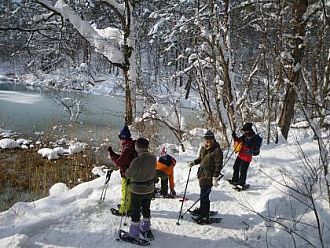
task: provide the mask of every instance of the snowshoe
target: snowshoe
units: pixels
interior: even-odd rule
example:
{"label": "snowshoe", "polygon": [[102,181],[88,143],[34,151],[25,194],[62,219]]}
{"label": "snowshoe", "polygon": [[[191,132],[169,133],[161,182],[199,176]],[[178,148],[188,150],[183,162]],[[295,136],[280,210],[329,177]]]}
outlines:
{"label": "snowshoe", "polygon": [[[119,210],[115,208],[111,208],[110,210],[113,215],[118,216],[125,216],[126,214],[124,213],[120,213],[120,211]],[[132,213],[128,212],[127,213],[127,216],[131,216],[131,214]]]}
{"label": "snowshoe", "polygon": [[172,199],[177,197],[174,195],[168,194],[164,194],[166,195],[161,195],[165,198],[169,198]]}
{"label": "snowshoe", "polygon": [[154,236],[151,231],[152,230],[149,230],[145,232],[141,232],[141,234],[145,239],[150,241],[154,240]]}
{"label": "snowshoe", "polygon": [[209,218],[205,217],[196,217],[198,218],[192,217],[192,220],[196,222],[196,223],[200,225],[204,225],[216,223],[220,223],[222,220],[222,218],[218,217],[213,217]]}
{"label": "snowshoe", "polygon": [[120,240],[134,244],[141,246],[146,246],[150,245],[150,242],[147,240],[146,240],[139,238],[136,239],[130,236],[129,237],[129,233],[123,230],[119,230],[118,233]]}
{"label": "snowshoe", "polygon": [[235,185],[237,186],[233,187],[233,189],[239,192],[243,191],[250,188],[250,184],[245,184],[244,186],[240,185]]}
{"label": "snowshoe", "polygon": [[[193,209],[195,210],[188,210],[189,213],[194,216],[199,216],[200,214],[200,209],[198,208]],[[210,211],[209,214],[209,216],[213,216],[219,213],[216,211]]]}

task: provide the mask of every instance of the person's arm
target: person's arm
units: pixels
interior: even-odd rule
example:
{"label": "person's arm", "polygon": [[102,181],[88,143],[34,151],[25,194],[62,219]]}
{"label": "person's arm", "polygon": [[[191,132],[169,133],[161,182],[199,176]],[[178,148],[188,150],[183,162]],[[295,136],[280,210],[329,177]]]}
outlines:
{"label": "person's arm", "polygon": [[129,167],[132,157],[132,155],[129,149],[127,148],[122,151],[122,152],[118,157],[117,159],[113,160],[117,167],[124,171]]}
{"label": "person's arm", "polygon": [[204,148],[202,147],[199,153],[199,157],[193,161],[194,163],[194,165],[196,165],[200,164],[202,160],[201,157],[202,152]]}
{"label": "person's arm", "polygon": [[214,158],[215,168],[214,172],[213,177],[219,177],[221,171],[223,167],[223,155],[222,151],[219,146],[219,148],[215,149],[214,154]]}
{"label": "person's arm", "polygon": [[109,155],[112,161],[114,162],[118,159],[120,155],[113,151],[112,147],[110,145],[108,148]]}

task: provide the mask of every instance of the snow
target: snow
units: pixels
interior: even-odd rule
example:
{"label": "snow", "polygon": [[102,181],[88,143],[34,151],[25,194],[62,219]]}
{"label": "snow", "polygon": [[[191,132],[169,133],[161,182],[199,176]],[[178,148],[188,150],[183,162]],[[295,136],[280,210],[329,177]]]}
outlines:
{"label": "snow", "polygon": [[50,188],[49,193],[50,196],[59,195],[69,190],[68,186],[66,184],[62,183],[57,183],[55,184]]}
{"label": "snow", "polygon": [[2,149],[6,149],[19,148],[20,146],[18,142],[12,139],[8,138],[3,138],[5,139],[1,139],[0,142],[0,148]]}
{"label": "snow", "polygon": [[[305,131],[294,130],[289,141],[270,145],[262,145],[261,155],[254,158],[249,168],[247,182],[252,186],[249,190],[242,192],[235,192],[225,179],[220,179],[220,185],[212,190],[211,197],[211,209],[219,212],[219,216],[223,218],[221,224],[203,225],[198,225],[192,222],[188,213],[178,222],[179,211],[182,203],[177,199],[167,199],[157,198],[151,202],[152,228],[155,238],[151,243],[151,247],[227,247],[245,247],[245,244],[254,247],[266,247],[266,242],[274,247],[292,247],[292,240],[289,234],[282,229],[273,220],[281,221],[287,219],[286,223],[290,230],[300,229],[299,233],[316,247],[320,247],[317,229],[313,228],[316,224],[314,213],[310,208],[299,203],[293,196],[300,200],[304,200],[301,195],[288,195],[288,188],[281,186],[278,182],[283,182],[281,171],[298,179],[301,174],[302,163],[294,141],[297,138],[309,161],[317,163],[319,156],[317,142],[312,140],[312,135],[307,136]],[[7,211],[0,213],[0,248],[25,247],[137,247],[130,244],[116,241],[118,228],[129,230],[123,223],[129,223],[129,219],[113,216],[110,212],[110,208],[116,206],[120,200],[121,180],[119,171],[114,171],[109,182],[107,194],[103,203],[99,200],[105,180],[105,167],[94,167],[93,173],[101,176],[96,179],[83,183],[71,189],[62,183],[57,183],[50,188],[48,197],[32,202],[20,202],[15,204]],[[175,168],[175,181],[177,194],[182,196],[185,189],[189,168],[186,162],[197,158],[197,148],[173,154],[177,161]],[[330,214],[328,205],[322,192],[316,186],[315,191],[315,202],[323,231],[323,241],[326,247],[330,244],[329,226]],[[183,203],[183,213],[199,198],[199,186],[196,174],[198,166],[194,166],[191,172],[186,194],[189,200]],[[231,156],[222,172],[225,178],[231,178],[235,156]],[[288,221],[294,217],[303,218],[303,222],[311,224],[301,228],[302,224]],[[295,236],[297,247],[312,247]],[[196,128],[193,133],[201,136],[205,130]],[[169,150],[171,144],[164,144]],[[258,214],[268,218],[261,218]]]}
{"label": "snow", "polygon": [[84,151],[86,144],[86,143],[77,142],[72,144],[66,149],[62,147],[48,148],[42,148],[38,150],[38,154],[39,154],[43,157],[47,157],[49,161],[50,160],[54,160],[59,159],[60,154],[61,155],[70,154],[70,155],[82,152]]}

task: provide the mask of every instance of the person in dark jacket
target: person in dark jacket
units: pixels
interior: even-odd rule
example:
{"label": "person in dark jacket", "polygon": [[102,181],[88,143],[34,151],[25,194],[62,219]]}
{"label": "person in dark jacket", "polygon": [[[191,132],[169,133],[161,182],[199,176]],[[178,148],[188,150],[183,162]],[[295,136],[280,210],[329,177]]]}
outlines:
{"label": "person in dark jacket", "polygon": [[200,201],[199,216],[196,220],[198,224],[206,224],[210,223],[209,220],[210,203],[209,196],[211,192],[212,186],[218,186],[218,178],[220,174],[221,170],[223,166],[223,154],[219,144],[215,139],[214,133],[210,129],[204,134],[204,140],[205,144],[201,149],[199,153],[199,157],[193,161],[189,163],[189,167],[200,164],[198,169],[197,178],[199,179],[200,191]]}
{"label": "person in dark jacket", "polygon": [[247,172],[253,155],[253,150],[255,145],[253,139],[255,133],[252,128],[253,124],[248,122],[244,124],[241,130],[244,134],[238,138],[234,130],[232,134],[234,141],[235,150],[238,154],[233,167],[233,176],[231,180],[228,181],[233,184],[235,189],[242,190],[246,185]]}
{"label": "person in dark jacket", "polygon": [[118,136],[121,142],[122,150],[120,154],[114,152],[111,146],[108,147],[109,156],[110,156],[112,160],[120,171],[121,177],[122,178],[121,185],[122,195],[119,209],[112,208],[111,211],[114,215],[122,216],[130,213],[131,207],[130,186],[128,181],[125,175],[126,170],[128,169],[132,160],[137,156],[137,152],[135,150],[135,140],[132,140],[131,135],[129,128],[125,125],[121,130]]}
{"label": "person in dark jacket", "polygon": [[[150,229],[150,219],[151,215],[150,210],[150,206],[151,200],[153,196],[154,190],[154,179],[156,172],[156,167],[157,157],[149,153],[149,143],[147,139],[143,138],[139,138],[136,142],[135,146],[138,156],[132,161],[130,166],[125,173],[126,177],[130,179],[131,183],[131,197],[132,201],[131,216],[131,224],[129,230],[129,236],[134,239],[138,239],[140,233],[145,237],[152,241],[153,235]],[[140,223],[141,210],[143,218]]]}

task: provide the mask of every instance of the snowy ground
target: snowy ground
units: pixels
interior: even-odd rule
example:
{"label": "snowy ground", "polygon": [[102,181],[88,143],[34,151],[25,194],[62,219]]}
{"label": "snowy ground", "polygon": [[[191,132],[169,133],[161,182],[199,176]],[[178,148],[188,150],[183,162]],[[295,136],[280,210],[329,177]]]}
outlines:
{"label": "snowy ground", "polygon": [[[185,215],[178,226],[177,221],[181,204],[178,199],[162,199],[158,198],[152,201],[152,227],[155,239],[150,246],[155,247],[243,247],[245,243],[255,247],[267,247],[265,238],[272,247],[294,247],[291,239],[287,232],[280,231],[267,224],[259,217],[244,206],[249,206],[259,213],[266,215],[270,212],[277,210],[279,216],[292,215],[292,211],[297,214],[304,209],[296,205],[286,208],[287,197],[282,191],[281,187],[265,174],[282,181],[279,169],[285,170],[289,173],[298,173],[298,168],[302,163],[298,157],[296,147],[287,143],[276,145],[264,145],[260,156],[256,157],[249,168],[248,181],[251,185],[250,190],[243,192],[237,192],[224,180],[211,192],[211,209],[219,212],[219,216],[223,218],[222,223],[202,226],[192,222],[189,214]],[[114,216],[110,213],[110,207],[115,207],[120,199],[120,175],[117,171],[112,174],[107,195],[105,201],[100,204],[99,200],[104,180],[104,176],[89,182],[83,183],[70,190],[60,185],[53,189],[50,196],[31,203],[17,203],[10,210],[0,213],[0,248],[26,247],[134,247],[134,245],[117,241],[117,231],[120,226],[124,229],[129,229],[123,223],[129,223],[129,219],[122,218],[122,226],[120,217]],[[182,196],[185,187],[189,169],[185,162],[196,158],[196,149],[175,156],[178,162],[175,171],[176,192]],[[330,244],[329,219],[330,213],[328,205],[319,198],[317,202],[323,231],[324,241],[327,248]],[[187,192],[188,201],[183,204],[184,211],[198,198],[199,188],[196,177],[197,165],[192,170]],[[311,161],[318,162],[318,156],[317,143],[309,137],[301,138],[300,143]],[[231,178],[234,155],[222,171],[226,178]],[[318,247],[318,238],[316,230],[312,231],[306,229],[301,232],[307,231],[311,241]],[[312,211],[308,210],[303,214],[303,222],[314,223]],[[298,239],[297,247],[311,247]]]}

